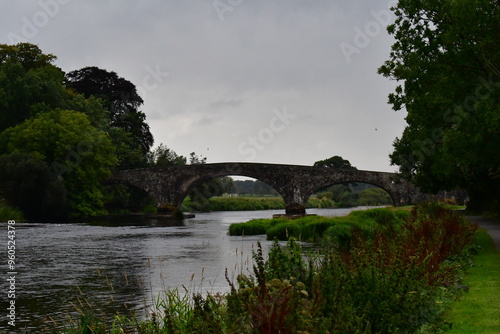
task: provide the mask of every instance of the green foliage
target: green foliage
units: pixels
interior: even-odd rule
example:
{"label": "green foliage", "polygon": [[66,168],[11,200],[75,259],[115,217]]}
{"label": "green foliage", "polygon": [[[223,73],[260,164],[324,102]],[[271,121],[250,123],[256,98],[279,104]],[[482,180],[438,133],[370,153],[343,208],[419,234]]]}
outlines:
{"label": "green foliage", "polygon": [[114,144],[122,143],[128,148],[123,151],[125,156],[119,155],[119,165],[124,168],[131,168],[136,166],[131,165],[127,158],[130,158],[127,153],[133,152],[136,156],[134,160],[141,158],[142,163],[146,163],[147,155],[154,141],[148,125],[145,121],[145,114],[138,109],[144,102],[137,92],[136,88],[130,81],[118,76],[115,72],[111,72],[95,67],[86,67],[66,74],[66,85],[70,88],[83,95],[87,98],[92,97],[101,99],[109,113],[109,125],[111,128],[120,129],[120,133],[124,133],[127,135],[116,137],[111,134]]}
{"label": "green foliage", "polygon": [[[312,259],[311,258],[309,264],[304,260],[303,251],[299,243],[292,238],[288,242],[286,247],[281,247],[279,242],[276,239],[268,255],[268,259],[265,263],[265,270],[267,279],[274,279],[298,281],[311,284],[312,277],[308,277],[307,275],[313,273],[309,271]],[[310,289],[312,286],[308,286]]]}
{"label": "green foliage", "polygon": [[0,44],[0,132],[8,128],[19,124],[43,110],[61,107],[66,93],[63,86],[64,74],[62,70],[51,64],[56,57],[52,55],[44,55],[37,46],[27,43],[21,43],[13,46]]}
{"label": "green foliage", "polygon": [[274,220],[264,219],[254,219],[244,223],[231,224],[229,228],[229,235],[234,236],[257,235],[261,235],[266,234],[266,231],[273,225],[280,224],[278,223],[288,221],[285,219],[278,219]]}
{"label": "green foliage", "polygon": [[210,199],[209,211],[232,211],[255,210],[262,210],[281,209],[285,209],[284,201],[280,198],[266,198],[258,197],[254,198],[248,197],[215,197]]}
{"label": "green foliage", "polygon": [[336,203],[331,199],[330,199],[323,193],[324,194],[319,194],[316,196],[311,196],[308,200],[306,204],[306,208],[333,208],[337,207]]}
{"label": "green foliage", "polygon": [[279,196],[279,193],[271,186],[259,180],[233,180],[234,188],[229,192],[235,194],[244,195]]}
{"label": "green foliage", "polygon": [[321,240],[326,230],[335,224],[335,221],[330,218],[322,217],[317,217],[313,218],[308,218],[297,221],[298,223],[302,225],[300,229],[300,236],[302,240],[307,241],[317,241]]}
{"label": "green foliage", "polygon": [[242,235],[243,231],[245,235],[266,234],[268,240],[289,240],[290,237],[304,241],[318,242],[323,241],[331,246],[343,248],[349,248],[352,240],[352,231],[354,230],[368,238],[372,237],[374,229],[383,229],[395,233],[399,231],[405,219],[410,216],[410,212],[406,210],[396,210],[381,208],[367,210],[353,211],[348,216],[338,217],[307,216],[292,220],[284,218],[274,219],[255,219],[245,223],[235,223],[230,225],[229,235]]}
{"label": "green foliage", "polygon": [[104,185],[102,189],[104,197],[103,199],[105,208],[109,213],[128,213],[133,212],[156,213],[156,202],[143,190],[134,186],[119,184],[107,184],[109,185]]}
{"label": "green foliage", "polygon": [[324,160],[316,161],[314,164],[314,166],[322,167],[326,167],[336,169],[338,169],[357,170],[357,168],[351,165],[351,163],[347,160],[346,160],[339,156],[334,156]]}
{"label": "green foliage", "polygon": [[175,165],[186,165],[186,158],[183,156],[179,156],[177,153],[170,149],[165,145],[161,143],[155,150],[151,151],[148,155],[148,165],[152,167],[159,167]]}
{"label": "green foliage", "polygon": [[0,222],[5,222],[9,220],[17,220],[15,221],[23,220],[24,218],[22,211],[13,207],[1,200],[0,203]]}
{"label": "green foliage", "polygon": [[[71,72],[65,78],[65,73],[52,63],[57,59],[54,55],[42,53],[38,46],[28,43],[21,43],[16,45],[0,45],[0,155],[20,152],[32,155],[50,167],[66,189],[71,215],[82,216],[107,213],[103,208],[104,203],[115,212],[136,211],[133,204],[149,201],[146,195],[138,199],[137,192],[112,188],[107,195],[103,195],[101,183],[110,175],[112,169],[117,165],[123,168],[147,167],[147,158],[153,139],[143,113],[138,109],[143,102],[133,84],[113,72],[91,67]],[[53,216],[59,216],[66,202],[61,199],[59,211],[52,206],[42,204],[49,195],[53,198],[60,197],[60,188],[49,188],[41,195],[37,210],[35,205],[25,205],[22,210],[30,210],[26,217],[42,216],[51,211]],[[127,204],[119,209],[119,204]],[[116,199],[111,195],[119,195]]]}
{"label": "green foliage", "polygon": [[384,190],[380,188],[372,188],[361,191],[358,195],[358,199],[357,201],[358,205],[367,206],[390,205],[393,203],[392,199],[388,193]]}
{"label": "green foliage", "polygon": [[500,285],[500,275],[498,275],[498,263],[500,263],[500,254],[491,237],[484,229],[478,231],[475,241],[476,247],[478,253],[474,257],[472,266],[468,269],[466,277],[463,283],[471,289],[460,298],[458,302],[450,305],[450,309],[445,313],[445,318],[452,326],[449,334],[461,334],[476,333],[493,334],[497,333],[500,326],[500,300],[498,297],[498,288]]}
{"label": "green foliage", "polygon": [[24,213],[25,217],[32,220],[49,219],[57,219],[64,218],[67,213],[68,207],[66,196],[66,190],[62,182],[57,179],[48,165],[43,161],[29,154],[15,152],[10,154],[0,156],[0,197],[4,198],[12,205],[18,208]]}
{"label": "green foliage", "polygon": [[339,184],[328,187],[326,190],[332,192],[332,200],[340,207],[352,207],[357,206],[357,196],[353,192],[349,186],[345,184]]}
{"label": "green foliage", "polygon": [[300,223],[296,220],[291,220],[277,224],[266,230],[267,240],[272,240],[276,239],[281,240],[289,240],[289,238],[295,238],[301,240],[301,227]]}
{"label": "green foliage", "polygon": [[351,215],[359,219],[364,222],[370,221],[372,220],[376,223],[382,226],[387,226],[402,223],[398,217],[395,213],[394,210],[382,208],[376,208],[375,209],[352,211]]}
{"label": "green foliage", "polygon": [[457,1],[416,1],[404,0],[395,5],[396,22],[387,28],[395,39],[390,58],[378,70],[382,75],[402,83],[388,98],[394,110],[406,110],[408,124],[401,137],[394,141],[394,151],[390,156],[392,164],[398,165],[402,176],[413,181],[423,189],[431,192],[459,188],[467,190],[470,197],[469,208],[478,211],[489,210],[498,211],[500,200],[500,155],[497,149],[500,145],[500,103],[500,85],[498,29],[500,14],[498,1],[461,0]]}
{"label": "green foliage", "polygon": [[66,189],[71,213],[77,216],[93,215],[104,213],[103,206],[103,196],[100,182],[110,176],[112,168],[116,162],[113,146],[107,134],[94,128],[90,123],[87,116],[81,113],[67,110],[55,110],[48,112],[42,113],[14,127],[8,129],[0,134],[0,152],[8,153],[21,152],[32,155],[37,158],[46,162],[53,170],[58,178],[62,180]]}

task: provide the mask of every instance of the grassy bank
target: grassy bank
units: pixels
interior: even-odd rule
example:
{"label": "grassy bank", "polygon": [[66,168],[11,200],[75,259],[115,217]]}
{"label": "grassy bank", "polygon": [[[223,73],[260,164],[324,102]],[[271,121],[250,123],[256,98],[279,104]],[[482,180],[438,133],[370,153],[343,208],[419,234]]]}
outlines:
{"label": "grassy bank", "polygon": [[374,231],[392,229],[395,231],[400,229],[405,219],[409,217],[411,213],[408,209],[394,209],[378,208],[368,210],[354,211],[347,216],[335,217],[307,216],[293,220],[283,219],[256,219],[243,223],[232,224],[229,229],[229,234],[234,236],[267,234],[267,240],[287,240],[291,237],[299,240],[313,242],[325,242],[329,244],[334,244],[346,246],[351,242],[353,230],[367,237],[372,237]]}
{"label": "grassy bank", "polygon": [[476,242],[478,246],[478,254],[473,257],[473,266],[468,270],[463,284],[470,287],[469,292],[464,294],[459,300],[452,304],[446,315],[446,320],[452,324],[452,329],[446,333],[455,334],[468,334],[472,333],[491,334],[496,334],[500,332],[500,255],[495,246],[492,239],[485,230],[480,230],[477,235]]}
{"label": "grassy bank", "polygon": [[[455,297],[461,266],[469,261],[469,248],[474,236],[475,228],[462,217],[437,205],[423,205],[406,214],[387,209],[370,210],[350,215],[351,222],[336,220],[336,224],[344,226],[338,230],[319,217],[308,217],[309,231],[321,235],[324,242],[326,232],[333,236],[323,247],[305,257],[300,244],[291,237],[286,247],[276,241],[265,260],[260,244],[253,255],[254,261],[253,273],[239,275],[235,281],[226,276],[230,289],[229,293],[203,296],[198,294],[189,297],[176,291],[166,291],[157,301],[155,310],[144,320],[135,318],[134,314],[118,316],[111,322],[87,315],[82,309],[82,319],[77,326],[67,329],[67,333],[287,333],[435,333],[434,329],[442,328],[443,300]],[[267,231],[286,223],[283,219],[257,223]]]}

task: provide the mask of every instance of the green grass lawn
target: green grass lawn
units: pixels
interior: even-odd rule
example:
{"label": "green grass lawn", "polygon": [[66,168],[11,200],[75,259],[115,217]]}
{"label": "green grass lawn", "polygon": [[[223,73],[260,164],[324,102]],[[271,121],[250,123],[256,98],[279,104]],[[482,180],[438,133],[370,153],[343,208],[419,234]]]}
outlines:
{"label": "green grass lawn", "polygon": [[460,334],[458,333],[469,334],[475,333],[482,334],[496,334],[500,333],[500,254],[495,247],[492,239],[485,230],[481,229],[478,233],[477,238],[477,242],[480,246],[478,253],[473,259],[474,265],[468,271],[465,278],[464,284],[470,286],[470,291],[466,293],[457,301],[452,304],[450,309],[447,313],[446,320],[452,324],[452,329],[445,333]]}

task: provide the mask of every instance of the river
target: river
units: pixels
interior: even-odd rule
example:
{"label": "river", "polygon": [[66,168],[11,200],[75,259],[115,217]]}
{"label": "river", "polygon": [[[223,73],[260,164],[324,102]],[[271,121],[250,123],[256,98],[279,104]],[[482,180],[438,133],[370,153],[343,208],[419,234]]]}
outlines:
{"label": "river", "polygon": [[[273,213],[282,213],[282,209],[260,211],[247,211],[200,213],[194,218],[180,222],[152,219],[147,220],[130,217],[107,218],[83,223],[54,224],[16,223],[16,265],[15,290],[16,324],[15,329],[7,324],[6,314],[1,316],[0,330],[4,332],[37,332],[43,329],[53,329],[69,323],[69,317],[78,320],[78,309],[92,309],[96,312],[111,315],[118,311],[134,310],[141,316],[154,303],[156,296],[166,289],[178,289],[183,292],[187,289],[189,293],[228,292],[229,286],[225,277],[225,269],[232,280],[240,272],[247,273],[252,270],[252,251],[260,240],[265,254],[273,244],[262,236],[231,237],[226,234],[231,223],[244,222],[254,218],[271,218]],[[330,216],[345,215],[353,209],[309,209],[308,213]],[[8,300],[6,289],[1,291],[2,309],[5,313]],[[2,287],[8,287],[6,282],[8,269],[4,265]],[[5,242],[7,244],[7,223],[1,223]],[[7,262],[7,252],[3,251],[5,262]]]}

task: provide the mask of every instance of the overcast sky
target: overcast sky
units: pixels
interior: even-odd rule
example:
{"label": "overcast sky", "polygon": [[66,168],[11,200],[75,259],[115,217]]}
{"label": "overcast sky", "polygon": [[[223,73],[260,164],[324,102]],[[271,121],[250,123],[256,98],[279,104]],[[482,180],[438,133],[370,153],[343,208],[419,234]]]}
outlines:
{"label": "overcast sky", "polygon": [[0,43],[11,44],[24,41],[36,44],[45,52],[58,56],[55,64],[67,72],[89,66],[96,66],[118,74],[136,85],[145,101],[143,108],[157,145],[163,143],[181,155],[188,156],[193,151],[207,158],[208,162],[246,161],[311,165],[316,161],[336,155],[341,156],[359,169],[386,171],[395,171],[388,158],[394,139],[402,134],[405,112],[394,112],[387,103],[387,97],[396,84],[377,74],[377,68],[388,58],[393,39],[386,33],[385,26],[392,18],[389,0],[275,0],[142,0],[36,0],[0,1]]}

